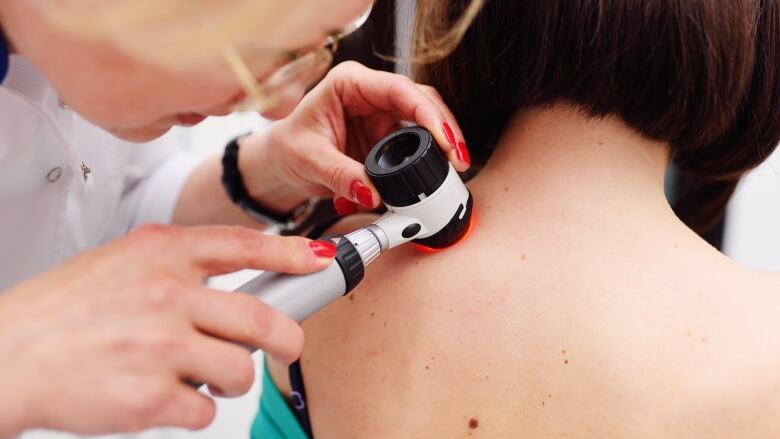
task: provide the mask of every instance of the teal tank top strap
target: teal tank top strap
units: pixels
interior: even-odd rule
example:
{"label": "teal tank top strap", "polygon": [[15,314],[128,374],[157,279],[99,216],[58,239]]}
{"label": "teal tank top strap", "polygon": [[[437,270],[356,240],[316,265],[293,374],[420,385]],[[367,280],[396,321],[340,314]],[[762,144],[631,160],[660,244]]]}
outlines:
{"label": "teal tank top strap", "polygon": [[309,439],[291,410],[282,394],[279,391],[268,372],[268,368],[264,364],[263,368],[262,391],[260,398],[259,411],[253,422],[251,429],[251,439],[268,439],[272,438],[289,439]]}

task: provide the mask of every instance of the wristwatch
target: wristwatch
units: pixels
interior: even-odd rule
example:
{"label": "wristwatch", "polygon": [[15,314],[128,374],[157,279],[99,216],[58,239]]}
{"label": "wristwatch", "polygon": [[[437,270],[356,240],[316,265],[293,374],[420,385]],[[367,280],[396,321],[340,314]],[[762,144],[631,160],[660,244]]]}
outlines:
{"label": "wristwatch", "polygon": [[267,224],[278,227],[283,235],[293,234],[302,225],[315,209],[318,204],[319,199],[308,199],[288,212],[279,212],[265,206],[260,202],[250,197],[247,190],[241,173],[238,167],[239,142],[250,133],[233,138],[226,146],[222,160],[223,171],[222,176],[222,182],[229,198],[251,217]]}

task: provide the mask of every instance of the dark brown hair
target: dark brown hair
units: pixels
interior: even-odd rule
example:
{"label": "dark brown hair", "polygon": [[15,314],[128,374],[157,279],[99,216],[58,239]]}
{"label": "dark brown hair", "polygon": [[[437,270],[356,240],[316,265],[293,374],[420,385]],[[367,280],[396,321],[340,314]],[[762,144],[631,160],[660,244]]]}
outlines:
{"label": "dark brown hair", "polygon": [[[780,140],[780,112],[775,107],[780,97],[780,0],[487,0],[460,43],[446,58],[416,67],[415,79],[436,87],[457,116],[476,161],[486,162],[508,120],[518,109],[566,101],[580,105],[590,116],[617,115],[645,137],[670,143],[676,166],[697,179],[696,190],[679,199],[675,211],[699,233],[719,218],[741,175],[767,158]],[[468,0],[422,0],[418,11],[417,36],[420,41],[434,40],[456,22],[472,1]]]}

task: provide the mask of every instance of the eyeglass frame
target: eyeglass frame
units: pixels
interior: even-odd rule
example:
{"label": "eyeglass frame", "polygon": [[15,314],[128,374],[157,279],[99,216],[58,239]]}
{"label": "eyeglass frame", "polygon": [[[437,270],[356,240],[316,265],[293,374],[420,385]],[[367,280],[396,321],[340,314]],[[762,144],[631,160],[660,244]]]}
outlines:
{"label": "eyeglass frame", "polygon": [[[341,40],[354,33],[367,22],[373,8],[373,2],[363,14],[337,33],[327,36],[325,42],[321,47],[304,51],[292,51],[287,53],[291,60],[277,69],[265,80],[259,81],[255,78],[247,64],[234,46],[227,46],[223,51],[223,55],[228,64],[237,76],[247,96],[232,108],[233,111],[257,111],[262,112],[269,111],[278,106],[282,93],[270,91],[276,89],[297,92],[300,87],[306,89],[319,81],[327,70],[332,64],[334,56],[339,47]],[[305,73],[313,74],[308,81],[296,83],[296,76],[301,76]],[[313,73],[306,65],[313,62],[316,69]]]}

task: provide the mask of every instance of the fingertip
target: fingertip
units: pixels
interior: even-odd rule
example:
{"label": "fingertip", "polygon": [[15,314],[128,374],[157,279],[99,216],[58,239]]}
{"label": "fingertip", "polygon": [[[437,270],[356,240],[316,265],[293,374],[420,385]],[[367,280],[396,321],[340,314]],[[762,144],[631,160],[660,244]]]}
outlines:
{"label": "fingertip", "polygon": [[460,130],[457,135],[448,122],[444,122],[442,125],[442,134],[446,141],[446,144],[439,143],[442,149],[446,154],[449,160],[458,172],[464,172],[470,167],[471,163],[470,154],[464,141],[459,138],[460,134]]}
{"label": "fingertip", "polygon": [[470,167],[471,161],[470,154],[466,146],[465,142],[461,141],[457,143],[456,154],[459,161],[464,164],[466,168]]}
{"label": "fingertip", "polygon": [[177,420],[169,423],[172,426],[176,426],[184,428],[191,431],[201,430],[209,426],[213,421],[216,415],[216,404],[212,398],[208,396],[191,389],[183,389],[175,399],[177,399],[176,403],[172,404],[172,409],[176,411]]}
{"label": "fingertip", "polygon": [[377,192],[376,194],[376,188],[372,189],[369,185],[358,179],[355,179],[350,186],[352,199],[359,204],[364,207],[372,209],[378,207],[379,203],[379,197]]}
{"label": "fingertip", "polygon": [[446,144],[450,146],[448,147],[452,150],[456,148],[456,140],[455,135],[449,123],[445,121],[442,124],[442,132],[446,141]]}
{"label": "fingertip", "polygon": [[224,398],[226,397],[226,393],[216,386],[208,383],[207,387],[208,391],[212,396],[217,397]]}
{"label": "fingertip", "polygon": [[323,259],[329,261],[336,256],[337,250],[336,246],[332,243],[327,241],[321,240],[315,240],[313,241],[309,241],[308,245],[311,250],[318,259]]}
{"label": "fingertip", "polygon": [[333,206],[335,211],[341,216],[347,216],[355,214],[358,212],[358,208],[357,204],[344,197],[335,197],[333,200]]}
{"label": "fingertip", "polygon": [[192,410],[190,414],[191,418],[186,428],[192,431],[202,430],[210,425],[216,417],[216,404],[213,399],[209,398],[204,395],[199,398],[200,403]]}
{"label": "fingertip", "polygon": [[265,352],[275,361],[279,363],[287,366],[295,362],[302,354],[304,342],[304,334],[302,328],[297,324],[286,317],[280,320],[286,321],[285,336],[285,342],[276,349],[270,348],[266,348]]}

